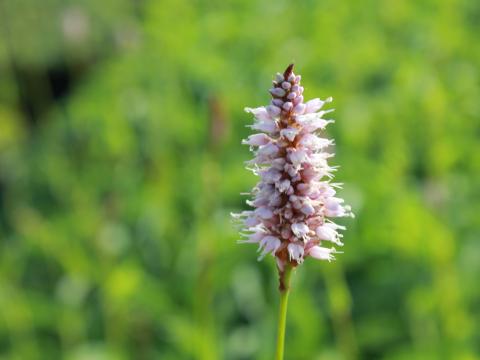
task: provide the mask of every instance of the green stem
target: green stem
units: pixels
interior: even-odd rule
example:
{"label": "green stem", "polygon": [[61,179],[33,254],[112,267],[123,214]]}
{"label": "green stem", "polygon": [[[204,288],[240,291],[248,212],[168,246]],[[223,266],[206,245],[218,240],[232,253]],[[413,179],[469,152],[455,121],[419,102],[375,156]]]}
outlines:
{"label": "green stem", "polygon": [[283,360],[284,356],[284,352],[285,332],[287,312],[288,298],[290,287],[290,281],[292,270],[292,266],[286,265],[284,271],[280,275],[280,301],[279,310],[278,327],[277,338],[276,355],[275,360]]}

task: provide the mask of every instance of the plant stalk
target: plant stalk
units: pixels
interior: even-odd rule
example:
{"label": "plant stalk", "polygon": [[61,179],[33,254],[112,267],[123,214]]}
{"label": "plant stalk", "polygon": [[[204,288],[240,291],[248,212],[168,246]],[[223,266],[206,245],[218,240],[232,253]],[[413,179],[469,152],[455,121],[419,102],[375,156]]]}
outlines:
{"label": "plant stalk", "polygon": [[284,356],[285,333],[287,313],[288,299],[290,288],[290,280],[293,268],[287,264],[285,267],[284,271],[280,273],[280,284],[279,288],[280,292],[280,299],[279,310],[278,327],[277,338],[276,355],[275,360],[283,360]]}

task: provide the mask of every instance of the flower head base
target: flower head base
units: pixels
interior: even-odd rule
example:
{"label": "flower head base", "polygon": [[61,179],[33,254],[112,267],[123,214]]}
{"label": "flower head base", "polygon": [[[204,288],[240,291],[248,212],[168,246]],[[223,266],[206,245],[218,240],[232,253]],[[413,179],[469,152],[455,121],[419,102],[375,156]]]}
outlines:
{"label": "flower head base", "polygon": [[267,254],[275,255],[280,272],[288,264],[296,266],[309,256],[318,259],[332,261],[336,252],[335,247],[324,247],[322,242],[329,242],[342,247],[340,230],[346,229],[327,218],[353,216],[349,206],[343,204],[343,200],[335,196],[336,190],[341,185],[330,182],[336,169],[328,165],[327,159],[334,155],[325,150],[334,142],[318,135],[332,121],[322,117],[333,110],[321,110],[325,103],[332,102],[332,97],[325,100],[315,99],[304,102],[303,95],[304,88],[300,84],[301,76],[293,74],[293,64],[287,68],[283,74],[277,73],[273,86],[269,91],[272,97],[271,103],[265,107],[244,109],[256,118],[251,128],[259,132],[248,137],[242,144],[249,145],[255,156],[248,164],[250,170],[262,178],[252,191],[253,199],[246,202],[255,209],[232,215],[242,222],[245,232],[243,242],[259,244],[260,260]]}

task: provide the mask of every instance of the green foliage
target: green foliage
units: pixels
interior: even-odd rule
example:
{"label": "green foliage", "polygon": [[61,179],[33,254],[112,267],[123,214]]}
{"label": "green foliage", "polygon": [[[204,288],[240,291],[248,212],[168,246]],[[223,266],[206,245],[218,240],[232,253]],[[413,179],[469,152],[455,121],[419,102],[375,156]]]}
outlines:
{"label": "green foliage", "polygon": [[257,264],[254,246],[236,246],[237,230],[231,225],[229,213],[246,207],[240,192],[248,191],[257,180],[242,165],[251,155],[240,143],[251,120],[242,108],[266,104],[271,77],[293,60],[303,77],[307,98],[333,96],[336,122],[329,130],[337,145],[338,181],[346,183],[342,194],[352,205],[358,218],[346,221],[345,252],[332,264],[309,260],[294,275],[287,326],[286,359],[480,359],[480,241],[480,119],[480,48],[478,44],[480,4],[472,0],[420,1],[223,1],[63,1],[3,0],[0,7],[0,357],[8,359],[269,359],[273,357],[278,299],[275,268],[271,258]]}

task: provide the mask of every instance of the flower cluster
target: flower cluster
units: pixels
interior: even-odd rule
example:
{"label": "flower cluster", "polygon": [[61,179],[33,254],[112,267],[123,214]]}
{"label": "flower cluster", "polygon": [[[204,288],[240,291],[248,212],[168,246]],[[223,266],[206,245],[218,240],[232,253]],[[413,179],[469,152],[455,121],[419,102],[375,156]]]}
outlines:
{"label": "flower cluster", "polygon": [[255,116],[255,121],[251,128],[259,132],[248,137],[243,143],[249,145],[255,156],[248,164],[248,168],[262,178],[252,191],[253,199],[246,202],[255,209],[232,215],[240,221],[245,231],[242,235],[246,238],[239,242],[259,244],[260,260],[267,254],[275,255],[280,271],[288,263],[295,267],[308,256],[324,260],[333,260],[336,249],[320,246],[325,241],[341,246],[342,235],[337,231],[346,229],[327,218],[353,216],[350,207],[344,204],[342,199],[335,196],[336,190],[341,184],[331,182],[335,168],[328,165],[327,159],[334,155],[325,150],[334,142],[318,135],[331,121],[322,117],[334,110],[321,110],[325,103],[332,102],[332,97],[325,100],[315,99],[304,102],[303,93],[304,89],[300,84],[301,76],[293,74],[293,64],[287,68],[283,74],[277,73],[270,92],[272,98],[270,106],[244,109]]}

